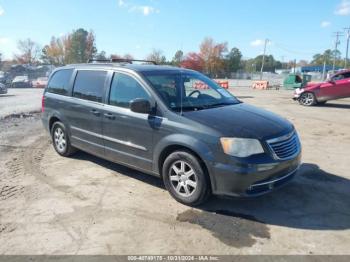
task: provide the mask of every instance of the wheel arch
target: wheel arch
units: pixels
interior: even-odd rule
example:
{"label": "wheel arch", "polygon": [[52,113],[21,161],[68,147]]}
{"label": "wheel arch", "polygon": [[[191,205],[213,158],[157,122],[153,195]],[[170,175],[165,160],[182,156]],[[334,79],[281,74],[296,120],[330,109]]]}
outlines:
{"label": "wheel arch", "polygon": [[[154,151],[154,168],[153,166],[154,171],[162,177],[163,176],[162,172],[162,168],[165,160],[170,154],[176,151],[182,150],[188,152],[192,154],[197,158],[208,177],[212,189],[215,188],[215,180],[212,176],[212,174],[209,163],[214,161],[213,155],[211,151],[207,145],[197,140],[196,141],[191,137],[183,136],[178,137],[180,140],[176,139],[176,141],[165,143],[160,146],[156,147]],[[189,143],[190,139],[192,143]]]}

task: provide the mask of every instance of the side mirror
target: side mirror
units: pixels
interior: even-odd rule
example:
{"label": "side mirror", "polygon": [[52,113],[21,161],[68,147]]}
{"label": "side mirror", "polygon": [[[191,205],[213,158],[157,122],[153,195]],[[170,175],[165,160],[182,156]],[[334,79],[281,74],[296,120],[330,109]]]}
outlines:
{"label": "side mirror", "polygon": [[333,80],[331,79],[330,78],[327,82],[331,84],[335,84],[337,83]]}
{"label": "side mirror", "polygon": [[138,98],[130,102],[130,110],[133,112],[144,114],[150,114],[151,112],[151,105],[149,100],[145,99]]}

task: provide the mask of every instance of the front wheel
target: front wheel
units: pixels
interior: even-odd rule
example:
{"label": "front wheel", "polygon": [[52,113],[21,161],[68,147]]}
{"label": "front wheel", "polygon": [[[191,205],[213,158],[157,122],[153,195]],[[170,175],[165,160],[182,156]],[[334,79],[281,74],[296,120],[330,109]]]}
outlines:
{"label": "front wheel", "polygon": [[165,186],[170,194],[178,201],[187,205],[196,206],[205,202],[211,196],[211,191],[209,177],[199,161],[193,154],[185,151],[176,151],[167,157],[163,165],[162,173]]}
{"label": "front wheel", "polygon": [[311,106],[316,105],[317,101],[316,102],[316,98],[314,94],[310,92],[305,92],[301,94],[299,99],[299,103],[304,106]]}

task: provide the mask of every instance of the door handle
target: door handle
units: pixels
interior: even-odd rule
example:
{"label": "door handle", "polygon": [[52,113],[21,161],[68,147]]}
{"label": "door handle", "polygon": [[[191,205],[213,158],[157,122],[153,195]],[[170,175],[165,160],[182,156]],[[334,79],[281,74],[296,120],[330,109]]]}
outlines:
{"label": "door handle", "polygon": [[94,109],[93,108],[90,112],[94,115],[96,116],[100,116],[100,112]]}
{"label": "door handle", "polygon": [[112,120],[116,119],[115,118],[115,115],[114,115],[110,113],[105,113],[104,116],[109,119]]}

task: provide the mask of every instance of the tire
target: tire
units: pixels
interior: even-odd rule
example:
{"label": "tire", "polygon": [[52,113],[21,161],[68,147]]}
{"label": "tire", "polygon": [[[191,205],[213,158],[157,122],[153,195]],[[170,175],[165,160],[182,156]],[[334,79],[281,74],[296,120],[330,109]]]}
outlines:
{"label": "tire", "polygon": [[204,203],[211,195],[211,189],[209,177],[206,171],[202,166],[199,160],[192,154],[186,151],[176,151],[169,155],[164,162],[162,170],[164,184],[171,196],[181,203],[192,206],[197,206]]}
{"label": "tire", "polygon": [[69,137],[66,131],[66,129],[63,123],[58,121],[53,124],[51,131],[51,136],[54,148],[57,153],[62,156],[66,157],[70,156],[75,153],[78,150],[72,146],[71,146]]}
{"label": "tire", "polygon": [[317,101],[315,95],[311,92],[305,92],[301,94],[299,99],[299,103],[304,106],[313,106],[317,104]]}

